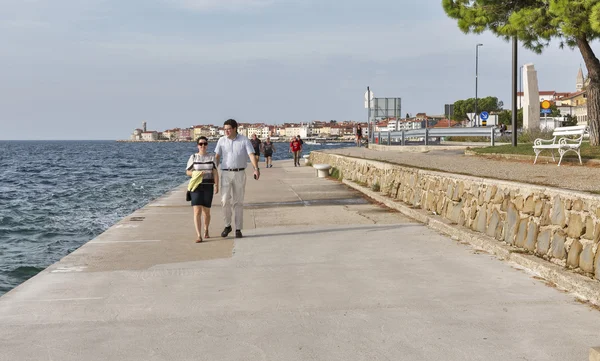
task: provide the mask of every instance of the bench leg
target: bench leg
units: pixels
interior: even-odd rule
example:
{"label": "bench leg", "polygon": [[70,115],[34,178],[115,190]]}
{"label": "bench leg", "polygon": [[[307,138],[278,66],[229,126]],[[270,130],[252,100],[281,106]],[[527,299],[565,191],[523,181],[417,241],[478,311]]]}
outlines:
{"label": "bench leg", "polygon": [[580,150],[577,150],[577,154],[579,158],[580,164],[581,166],[582,164],[582,162],[580,154]]}
{"label": "bench leg", "polygon": [[542,150],[534,149],[534,151],[536,155],[534,160],[534,164],[536,164],[536,162],[541,151]]}
{"label": "bench leg", "polygon": [[568,150],[559,149],[560,159],[558,163],[558,166],[560,166],[562,159],[564,155]]}
{"label": "bench leg", "polygon": [[553,161],[556,162],[556,159],[555,158],[553,149],[551,149],[551,153]]}

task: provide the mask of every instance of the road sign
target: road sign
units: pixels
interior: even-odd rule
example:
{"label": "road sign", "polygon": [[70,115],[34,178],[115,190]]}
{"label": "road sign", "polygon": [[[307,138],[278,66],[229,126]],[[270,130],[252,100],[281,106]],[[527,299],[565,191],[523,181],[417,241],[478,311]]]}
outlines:
{"label": "road sign", "polygon": [[552,112],[551,109],[541,109],[541,113],[544,114],[550,114]]}
{"label": "road sign", "polygon": [[487,120],[489,116],[489,113],[485,111],[484,111],[480,113],[480,118],[483,120]]}
{"label": "road sign", "polygon": [[542,100],[541,107],[543,109],[549,109],[551,105],[551,104],[548,100],[544,100],[543,102]]}

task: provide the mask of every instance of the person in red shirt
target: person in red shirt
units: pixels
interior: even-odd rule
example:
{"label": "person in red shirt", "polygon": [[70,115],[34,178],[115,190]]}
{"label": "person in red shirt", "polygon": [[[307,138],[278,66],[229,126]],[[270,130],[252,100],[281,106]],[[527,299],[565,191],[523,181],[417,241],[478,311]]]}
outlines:
{"label": "person in red shirt", "polygon": [[294,137],[292,141],[290,143],[290,150],[294,155],[294,166],[300,166],[300,154],[302,150],[302,145],[300,141],[295,137]]}

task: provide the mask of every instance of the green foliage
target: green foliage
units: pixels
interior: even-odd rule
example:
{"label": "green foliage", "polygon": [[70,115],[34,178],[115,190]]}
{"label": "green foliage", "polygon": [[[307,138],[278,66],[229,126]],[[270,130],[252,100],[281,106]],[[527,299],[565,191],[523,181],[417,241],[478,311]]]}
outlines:
{"label": "green foliage", "polygon": [[457,20],[458,27],[465,33],[481,33],[487,29],[506,40],[515,37],[521,41],[525,47],[540,54],[552,39],[557,39],[562,47],[566,45],[571,48],[578,47],[586,64],[590,81],[587,89],[588,93],[588,116],[590,120],[590,143],[595,146],[600,146],[600,61],[589,44],[594,40],[600,38],[600,0],[442,0],[442,6],[449,17]]}
{"label": "green foliage", "polygon": [[[467,119],[467,113],[473,113],[475,110],[475,98],[471,98],[464,100],[459,100],[454,103],[454,113],[452,117],[455,120],[461,121]],[[477,102],[477,108],[479,112],[484,111],[490,112],[494,112],[501,111],[503,106],[503,102],[499,101],[497,97],[486,97],[484,98],[479,98]]]}
{"label": "green foliage", "polygon": [[338,168],[334,167],[332,167],[331,170],[330,177],[336,179],[341,180],[343,179],[342,174],[342,173]]}
{"label": "green foliage", "polygon": [[565,116],[567,121],[563,122],[562,126],[573,126],[577,125],[577,119],[576,117],[569,114],[568,114]]}
{"label": "green foliage", "polygon": [[373,183],[371,189],[375,192],[380,192],[380,188],[381,188],[379,183],[378,182],[374,182],[376,183]]}

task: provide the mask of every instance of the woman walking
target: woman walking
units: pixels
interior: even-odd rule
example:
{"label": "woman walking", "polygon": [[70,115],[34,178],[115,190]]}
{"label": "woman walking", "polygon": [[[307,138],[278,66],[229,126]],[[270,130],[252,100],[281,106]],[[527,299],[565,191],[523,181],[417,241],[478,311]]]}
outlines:
{"label": "woman walking", "polygon": [[361,123],[358,123],[356,129],[356,143],[357,147],[359,147],[361,146],[362,138],[362,128],[360,124]]}
{"label": "woman walking", "polygon": [[292,152],[294,156],[294,166],[300,166],[300,156],[302,148],[300,141],[297,137],[294,137],[290,144],[290,152]]}
{"label": "woman walking", "polygon": [[[213,194],[217,194],[219,190],[219,180],[218,171],[216,171],[215,154],[207,154],[208,140],[206,137],[202,136],[197,139],[198,152],[191,155],[187,163],[186,172],[187,176],[194,177],[202,176],[201,182],[195,189],[190,192],[193,211],[194,223],[197,235],[196,244],[203,241],[201,233],[202,227],[201,216],[203,216],[204,224],[204,231],[203,235],[204,239],[209,238],[209,226],[211,217],[210,212],[213,196]],[[202,172],[201,175],[197,172]]]}
{"label": "woman walking", "polygon": [[266,168],[271,168],[272,166],[272,156],[275,151],[275,147],[273,143],[271,142],[270,137],[267,137],[265,141],[266,142],[261,143],[262,152],[264,155],[266,164]]}

